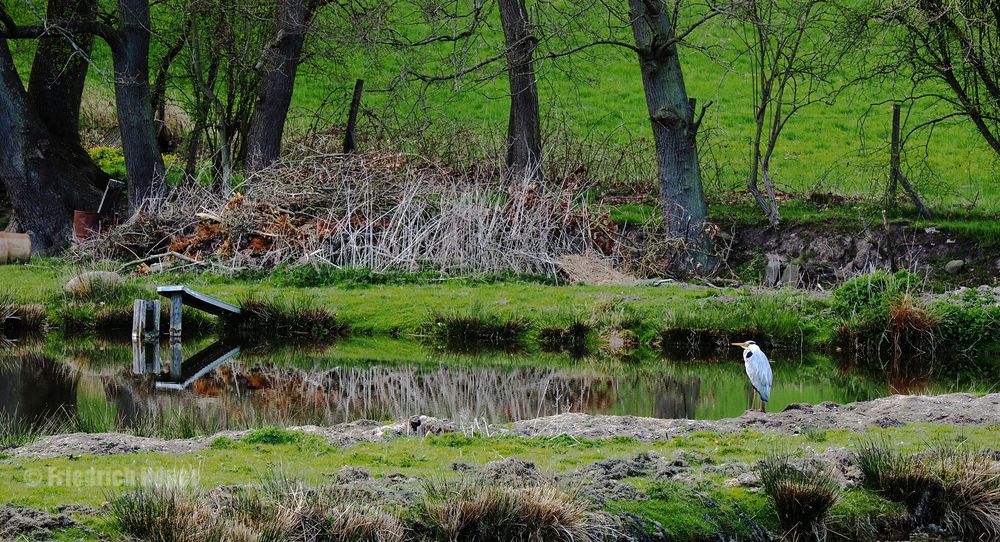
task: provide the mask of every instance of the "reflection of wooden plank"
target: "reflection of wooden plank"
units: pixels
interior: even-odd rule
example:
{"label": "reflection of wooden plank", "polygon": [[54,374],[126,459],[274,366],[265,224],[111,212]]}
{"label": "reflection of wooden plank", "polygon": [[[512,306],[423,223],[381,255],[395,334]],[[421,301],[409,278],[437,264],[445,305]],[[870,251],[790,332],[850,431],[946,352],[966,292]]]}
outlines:
{"label": "reflection of wooden plank", "polygon": [[140,340],[132,341],[133,353],[133,373],[138,375],[147,374],[159,374],[160,370],[160,345],[158,341]]}
{"label": "reflection of wooden plank", "polygon": [[208,313],[219,316],[232,316],[240,314],[240,308],[236,306],[215,298],[192,290],[182,285],[177,285],[173,286],[162,286],[157,288],[157,292],[164,297],[172,298],[178,294],[181,296],[183,304]]}
{"label": "reflection of wooden plank", "polygon": [[179,373],[175,373],[172,367],[170,381],[157,381],[155,385],[157,389],[184,390],[195,381],[216,368],[223,363],[231,359],[240,352],[240,347],[221,341],[217,341],[183,362],[181,365]]}

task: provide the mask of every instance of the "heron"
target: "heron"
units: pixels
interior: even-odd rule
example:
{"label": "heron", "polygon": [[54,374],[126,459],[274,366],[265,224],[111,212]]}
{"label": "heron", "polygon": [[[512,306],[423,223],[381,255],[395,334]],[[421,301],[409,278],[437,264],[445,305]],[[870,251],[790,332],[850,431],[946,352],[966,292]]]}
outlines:
{"label": "heron", "polygon": [[768,358],[756,343],[752,340],[741,343],[731,343],[744,349],[743,358],[746,372],[755,391],[755,395],[751,404],[751,410],[756,410],[755,405],[758,396],[761,402],[760,407],[760,412],[766,412],[765,407],[769,400],[773,377],[772,372]]}

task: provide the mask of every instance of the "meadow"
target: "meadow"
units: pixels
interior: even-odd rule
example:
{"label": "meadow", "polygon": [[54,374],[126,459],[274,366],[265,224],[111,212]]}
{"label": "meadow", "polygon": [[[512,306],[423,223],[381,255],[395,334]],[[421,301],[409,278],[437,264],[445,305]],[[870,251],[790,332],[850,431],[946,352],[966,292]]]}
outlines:
{"label": "meadow", "polygon": [[[503,47],[497,14],[490,12],[474,39],[459,45],[445,42],[423,47],[359,44],[343,38],[350,30],[335,11],[322,12],[307,43],[308,58],[299,71],[291,113],[291,132],[337,132],[343,124],[355,79],[366,80],[359,134],[366,145],[389,145],[405,151],[443,157],[460,162],[494,156],[502,145],[508,111],[507,84],[502,63],[492,63],[464,78],[426,84],[412,74],[445,75],[494,55]],[[630,42],[630,28],[607,17],[606,7],[578,7],[574,21],[560,20],[555,10],[575,11],[557,2],[536,8],[538,19],[559,23],[540,47],[537,72],[547,153],[555,176],[579,176],[615,180],[651,196],[655,187],[649,124],[637,60],[632,51],[614,46],[592,47],[573,55],[550,59],[543,56],[567,50],[594,36]],[[872,199],[883,196],[887,173],[891,101],[905,97],[910,83],[904,66],[891,77],[852,84],[829,103],[815,103],[792,118],[778,144],[772,172],[778,190],[795,194],[828,193]],[[704,103],[711,101],[699,141],[708,199],[733,204],[727,193],[744,191],[753,131],[753,85],[750,62],[736,25],[720,16],[694,31],[681,55],[689,95]],[[934,210],[954,214],[991,215],[998,210],[997,160],[967,120],[913,135],[906,150],[904,169]],[[110,56],[103,42],[96,43],[87,94],[90,109],[108,109],[112,101]],[[416,40],[443,30],[415,13],[403,16],[394,36]],[[904,131],[942,112],[934,107],[920,103],[904,112]],[[862,59],[849,58],[833,78],[846,82],[860,75]],[[182,105],[188,98],[189,81],[178,77],[170,83],[169,98]],[[26,79],[31,57],[31,43],[17,43],[15,56]],[[154,31],[153,62],[162,55],[168,36]],[[170,24],[166,6],[154,7],[154,23]],[[570,171],[565,168],[589,162],[602,171]],[[107,118],[109,111],[84,111],[85,120]],[[748,194],[735,197],[737,204],[753,203]],[[823,47],[824,41],[814,36],[808,47]],[[681,27],[696,15],[686,11]],[[459,58],[451,54],[458,47],[467,51]],[[388,38],[387,30],[376,27],[373,31]]]}

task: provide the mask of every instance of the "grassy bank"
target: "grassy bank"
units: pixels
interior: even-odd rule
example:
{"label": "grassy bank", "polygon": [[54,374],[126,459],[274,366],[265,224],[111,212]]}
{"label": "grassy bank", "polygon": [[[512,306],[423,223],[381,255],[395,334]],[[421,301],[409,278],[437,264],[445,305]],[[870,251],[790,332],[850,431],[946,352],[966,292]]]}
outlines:
{"label": "grassy bank", "polygon": [[[434,480],[437,487],[452,487],[474,478],[487,463],[512,458],[533,463],[542,479],[561,476],[556,486],[589,508],[617,519],[623,512],[636,515],[648,529],[659,530],[678,541],[711,540],[723,534],[748,539],[752,528],[781,533],[775,503],[751,481],[735,483],[738,473],[755,472],[753,464],[777,450],[798,450],[789,457],[797,462],[843,447],[865,451],[871,442],[891,442],[897,455],[926,449],[927,443],[976,450],[995,442],[998,427],[960,427],[920,424],[856,434],[845,430],[812,430],[796,436],[750,431],[729,434],[703,432],[647,444],[629,439],[591,440],[560,437],[538,438],[466,436],[460,433],[334,447],[318,436],[274,429],[259,430],[240,440],[217,437],[208,450],[187,454],[138,453],[121,456],[90,456],[46,459],[0,458],[0,501],[47,510],[65,504],[97,506],[135,488],[122,482],[158,473],[162,484],[172,475],[192,492],[251,485],[277,478],[301,482],[305,487],[337,488],[341,498],[365,494],[367,483],[394,488],[366,503],[384,506],[407,523],[418,520],[413,509],[422,506],[421,493],[429,489],[421,480]],[[838,497],[829,514],[830,532],[838,539],[866,539],[878,525],[904,524],[907,512],[876,486],[837,488]],[[577,475],[597,465],[629,464],[630,459],[650,456],[671,460],[679,476],[633,469],[603,481],[619,487],[615,492],[594,491],[593,479]],[[124,536],[107,508],[95,514],[80,516],[85,525],[116,540]],[[344,467],[361,468],[366,475],[343,478]],[[612,495],[635,494],[635,498],[616,498]],[[360,480],[348,486],[347,479]]]}

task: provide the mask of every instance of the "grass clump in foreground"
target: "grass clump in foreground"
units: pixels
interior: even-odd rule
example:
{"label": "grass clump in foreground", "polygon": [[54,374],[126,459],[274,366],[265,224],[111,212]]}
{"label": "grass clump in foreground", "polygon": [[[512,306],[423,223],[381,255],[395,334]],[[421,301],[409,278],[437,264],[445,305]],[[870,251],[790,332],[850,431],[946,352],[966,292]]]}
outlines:
{"label": "grass clump in foreground", "polygon": [[208,495],[177,487],[149,485],[138,487],[110,499],[110,511],[114,527],[128,537],[157,542],[247,541],[264,542],[324,540],[350,542],[403,542],[406,529],[398,516],[384,509],[364,503],[361,499],[350,499],[339,493],[310,488],[297,481],[271,473],[258,483]]}
{"label": "grass clump in foreground", "polygon": [[494,349],[514,351],[524,348],[531,325],[526,318],[502,315],[494,312],[488,312],[479,305],[475,305],[468,310],[434,314],[430,326],[431,335],[448,349],[459,352],[465,352],[483,349]]}
{"label": "grass clump in foreground", "polygon": [[226,331],[240,338],[255,342],[280,342],[292,340],[302,340],[319,342],[330,341],[347,336],[349,331],[346,325],[341,323],[334,312],[328,309],[300,299],[290,302],[275,298],[263,299],[252,295],[240,300],[241,316],[237,319],[231,319],[226,322]]}
{"label": "grass clump in foreground", "polygon": [[774,505],[783,535],[783,539],[798,542],[821,542],[827,539],[827,518],[831,509],[836,503],[839,497],[839,488],[825,468],[815,463],[806,463],[802,465],[793,465],[789,456],[771,453],[762,460],[757,467],[763,490]]}
{"label": "grass clump in foreground", "polygon": [[425,486],[425,496],[416,506],[417,532],[423,532],[426,540],[493,542],[523,541],[584,542],[603,540],[612,529],[609,519],[590,505],[553,486],[534,486],[514,487],[486,484],[465,480],[457,483],[430,483]]}
{"label": "grass clump in foreground", "polygon": [[291,541],[324,540],[351,542],[455,541],[496,542],[522,541],[583,542],[602,540],[613,531],[609,518],[571,495],[551,486],[508,487],[465,481],[452,484],[426,484],[423,496],[408,513],[370,504],[371,495],[336,486],[311,487],[279,474],[269,473],[256,483],[206,494],[175,486],[147,485],[134,488],[111,498],[109,507],[113,526],[127,537],[163,542],[216,540]]}
{"label": "grass clump in foreground", "polygon": [[962,447],[938,447],[910,452],[901,452],[887,440],[874,438],[859,442],[855,452],[863,477],[864,486],[888,500],[904,504],[911,521],[918,526],[942,525],[951,533],[974,539],[993,539],[1000,536],[1000,466],[985,452],[980,452]]}

